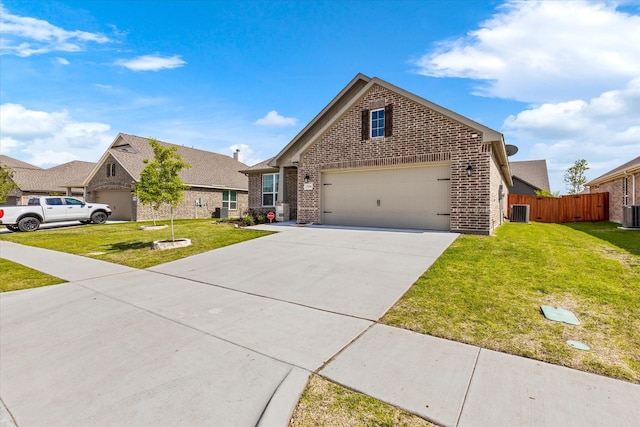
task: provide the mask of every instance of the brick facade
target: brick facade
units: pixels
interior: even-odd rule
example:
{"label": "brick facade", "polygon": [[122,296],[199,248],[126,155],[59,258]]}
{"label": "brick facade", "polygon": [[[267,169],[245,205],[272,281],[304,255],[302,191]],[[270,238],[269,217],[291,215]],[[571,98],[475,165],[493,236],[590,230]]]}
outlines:
{"label": "brick facade", "polygon": [[[320,222],[320,185],[315,185],[313,191],[302,191],[304,175],[309,175],[311,182],[320,183],[321,172],[332,169],[417,164],[450,161],[451,191],[451,230],[474,233],[489,234],[501,223],[498,205],[498,188],[501,183],[506,193],[506,186],[492,157],[491,146],[481,143],[482,135],[477,129],[473,129],[383,87],[375,85],[310,147],[301,155],[298,170],[298,205],[297,220],[301,223]],[[388,105],[393,104],[393,136],[363,140],[361,132],[362,111]],[[472,175],[468,177],[466,169],[470,163],[473,167]]]}
{"label": "brick facade", "polygon": [[[614,180],[602,183],[589,189],[590,193],[609,192],[609,220],[618,223],[622,223],[623,219],[623,207],[625,204],[625,199],[623,195],[623,178],[619,178]],[[628,196],[626,200],[626,204],[640,204],[640,173],[627,175],[628,191]],[[635,180],[635,199],[634,196],[634,178]]]}

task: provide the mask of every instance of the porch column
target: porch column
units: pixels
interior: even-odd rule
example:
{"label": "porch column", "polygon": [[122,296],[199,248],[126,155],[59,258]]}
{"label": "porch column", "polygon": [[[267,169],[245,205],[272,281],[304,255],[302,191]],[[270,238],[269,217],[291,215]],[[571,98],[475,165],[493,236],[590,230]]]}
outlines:
{"label": "porch column", "polygon": [[284,166],[280,166],[279,175],[278,199],[278,203],[283,203],[285,200],[285,184],[286,180],[285,175],[285,171]]}

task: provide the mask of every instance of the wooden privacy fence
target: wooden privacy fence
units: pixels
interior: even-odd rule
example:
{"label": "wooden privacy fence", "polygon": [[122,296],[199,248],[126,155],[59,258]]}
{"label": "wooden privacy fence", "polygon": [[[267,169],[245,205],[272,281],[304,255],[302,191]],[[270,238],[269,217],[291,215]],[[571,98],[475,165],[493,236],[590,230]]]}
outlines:
{"label": "wooden privacy fence", "polygon": [[572,195],[568,195],[557,198],[553,197],[542,197],[526,195],[509,194],[508,199],[508,210],[510,216],[511,214],[511,205],[518,204],[530,205],[530,210],[529,219],[533,221],[549,223],[555,223],[593,221],[607,221],[609,218],[609,192],[599,193]]}

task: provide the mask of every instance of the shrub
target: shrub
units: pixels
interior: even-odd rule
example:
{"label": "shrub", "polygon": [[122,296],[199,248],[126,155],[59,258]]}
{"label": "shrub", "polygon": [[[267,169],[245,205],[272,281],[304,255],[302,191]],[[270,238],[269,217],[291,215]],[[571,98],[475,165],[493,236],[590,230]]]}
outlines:
{"label": "shrub", "polygon": [[253,216],[251,215],[245,215],[242,219],[243,224],[246,226],[251,226],[255,224],[255,220]]}

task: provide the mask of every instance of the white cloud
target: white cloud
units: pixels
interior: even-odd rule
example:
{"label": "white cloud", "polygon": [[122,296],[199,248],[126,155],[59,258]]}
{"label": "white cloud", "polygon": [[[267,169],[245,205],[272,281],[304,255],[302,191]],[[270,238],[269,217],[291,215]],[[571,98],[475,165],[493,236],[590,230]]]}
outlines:
{"label": "white cloud", "polygon": [[239,154],[239,161],[250,166],[252,166],[264,160],[264,158],[254,151],[249,145],[245,144],[234,144],[227,148],[232,157],[236,150],[240,150],[238,154]]}
{"label": "white cloud", "polygon": [[592,167],[588,177],[594,178],[612,168],[615,163],[621,164],[637,156],[640,151],[640,76],[629,82],[623,89],[605,92],[587,101],[575,100],[556,103],[546,103],[510,116],[505,121],[503,127],[508,140],[518,146],[518,141],[535,141],[530,152],[530,157],[549,159],[556,183],[561,182],[561,173],[578,158],[585,158]]}
{"label": "white cloud", "polygon": [[73,160],[97,161],[115,137],[109,125],[97,122],[84,122],[73,120],[67,111],[53,112],[30,110],[19,104],[7,104],[0,105],[0,126],[2,130],[2,136],[0,142],[0,153],[43,167],[47,167]]}
{"label": "white cloud", "polygon": [[615,2],[563,1],[509,1],[499,8],[499,12],[465,37],[443,42],[416,62],[420,74],[437,77],[458,77],[484,81],[477,89],[477,94],[529,102],[546,102],[595,96],[607,90],[622,86],[640,73],[640,16],[626,14],[616,10]]}
{"label": "white cloud", "polygon": [[254,124],[262,126],[273,126],[277,127],[294,126],[297,124],[297,119],[292,117],[285,117],[280,115],[277,111],[273,110],[268,112],[266,116],[257,120]]}
{"label": "white cloud", "polygon": [[186,63],[178,54],[170,57],[164,57],[157,54],[152,55],[146,55],[127,60],[118,60],[116,64],[134,71],[157,71],[165,69],[171,69],[184,66]]}
{"label": "white cloud", "polygon": [[24,57],[56,51],[69,52],[83,51],[87,42],[106,43],[111,41],[108,37],[102,34],[76,30],[70,31],[56,26],[44,20],[29,17],[25,17],[11,14],[0,3],[0,33],[2,37],[0,51],[4,54],[11,54]]}
{"label": "white cloud", "polygon": [[70,63],[67,59],[60,57],[56,57],[55,60],[55,62],[61,65],[69,65]]}

